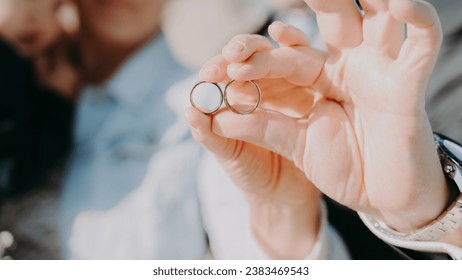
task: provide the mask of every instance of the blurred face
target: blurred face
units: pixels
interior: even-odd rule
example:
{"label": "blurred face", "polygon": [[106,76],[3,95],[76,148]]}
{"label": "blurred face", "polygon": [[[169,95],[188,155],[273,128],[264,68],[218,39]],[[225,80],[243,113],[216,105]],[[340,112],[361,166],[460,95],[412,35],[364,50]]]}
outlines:
{"label": "blurred face", "polygon": [[0,0],[0,35],[21,53],[27,56],[31,56],[42,52],[57,40],[61,33],[61,27],[59,23],[57,14],[65,0]]}
{"label": "blurred face", "polygon": [[83,31],[89,33],[92,37],[105,43],[115,46],[129,46],[143,41],[152,36],[159,26],[160,22],[161,13],[165,0],[79,0],[78,2],[81,14],[81,22]]}

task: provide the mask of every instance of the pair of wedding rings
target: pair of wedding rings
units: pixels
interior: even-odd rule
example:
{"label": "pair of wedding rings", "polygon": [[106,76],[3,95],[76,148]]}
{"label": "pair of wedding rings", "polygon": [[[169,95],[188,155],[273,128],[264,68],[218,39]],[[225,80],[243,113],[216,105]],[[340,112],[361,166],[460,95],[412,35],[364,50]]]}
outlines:
{"label": "pair of wedding rings", "polygon": [[[231,84],[235,82],[235,80],[231,80],[230,82],[226,84],[226,85],[223,91],[220,86],[216,83],[209,82],[205,81],[201,81],[195,84],[190,93],[190,102],[193,107],[198,110],[205,114],[211,115],[217,112],[222,106],[224,101],[226,107],[233,112],[239,114],[244,115],[249,114],[255,111],[258,107],[261,101],[261,92],[260,88],[256,82],[252,80],[247,82],[252,83],[256,90],[257,96],[257,100],[251,109],[247,110],[239,110],[232,106],[228,100],[228,96],[229,96],[228,92]],[[218,90],[220,95],[219,97],[219,101],[217,105],[211,109],[207,109],[197,105],[194,101],[194,97],[193,95],[198,86],[203,84],[211,84],[215,86]]]}

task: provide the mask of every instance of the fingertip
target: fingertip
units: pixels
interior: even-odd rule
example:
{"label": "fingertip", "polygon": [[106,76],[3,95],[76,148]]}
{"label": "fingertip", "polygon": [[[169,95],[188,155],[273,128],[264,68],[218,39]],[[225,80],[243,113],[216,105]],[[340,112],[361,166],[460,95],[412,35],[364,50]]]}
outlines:
{"label": "fingertip", "polygon": [[207,149],[218,155],[223,154],[226,150],[225,148],[228,143],[226,139],[219,136],[212,131],[212,117],[201,112],[193,108],[188,108],[185,113],[185,117],[191,126],[191,134],[195,140],[197,142]]}
{"label": "fingertip", "polygon": [[227,69],[227,75],[233,80],[241,81],[258,80],[265,77],[268,73],[268,65],[261,61],[257,61],[254,59],[245,63],[238,63],[230,64]]}
{"label": "fingertip", "polygon": [[269,39],[261,35],[251,34],[241,34],[236,36],[227,44],[223,47],[222,52],[223,57],[230,63],[237,63],[245,61],[256,53],[268,50],[274,48],[269,40]]}
{"label": "fingertip", "polygon": [[199,71],[198,75],[201,80],[216,83],[218,83],[222,81],[226,78],[226,72],[225,70],[227,63],[223,56],[219,55],[217,55],[208,61],[203,65]]}
{"label": "fingertip", "polygon": [[438,19],[436,9],[430,3],[422,1],[408,0],[390,0],[389,5],[389,9],[391,14],[398,20],[404,23],[409,23],[417,27],[421,28],[425,28],[430,26],[434,24],[437,17]]}
{"label": "fingertip", "polygon": [[293,26],[291,26],[279,21],[277,21],[269,25],[268,32],[272,39],[279,43],[280,45],[291,46],[309,46],[309,41],[305,34],[299,29]]}
{"label": "fingertip", "polygon": [[243,69],[244,64],[240,63],[236,63],[228,65],[227,70],[227,74],[231,79],[236,80],[240,80],[240,75],[242,67]]}
{"label": "fingertip", "polygon": [[222,49],[222,54],[225,59],[230,62],[240,62],[248,58],[253,52],[252,47],[249,48],[248,44],[254,41],[252,35],[248,34],[240,34],[232,38]]}
{"label": "fingertip", "polygon": [[207,115],[194,108],[190,107],[185,111],[184,116],[186,120],[191,126],[192,127],[198,130],[204,130],[205,127],[210,127],[210,117]]}
{"label": "fingertip", "polygon": [[394,17],[402,22],[405,21],[405,16],[406,18],[407,14],[413,10],[412,0],[401,0],[397,1],[393,0],[389,0],[389,10],[390,12]]}
{"label": "fingertip", "polygon": [[280,21],[276,21],[272,23],[271,23],[268,28],[268,32],[271,37],[272,38],[277,41],[279,41],[278,38],[280,37],[281,33],[288,29],[289,27],[290,26],[285,23]]}
{"label": "fingertip", "polygon": [[235,61],[240,60],[243,55],[246,51],[247,47],[246,47],[245,43],[236,40],[229,43],[223,47],[222,51],[222,55],[229,61]]}
{"label": "fingertip", "polygon": [[192,108],[188,108],[184,114],[185,118],[190,125],[191,127],[191,134],[195,140],[197,142],[201,144],[202,145],[207,146],[207,144],[209,137],[210,133],[207,132],[204,128],[205,126],[209,126],[208,130],[210,130],[210,122],[207,122],[207,120],[205,120],[206,124],[204,125],[204,121],[203,117],[207,118],[207,116],[200,112],[196,109]]}
{"label": "fingertip", "polygon": [[235,122],[234,118],[235,119],[237,119],[241,117],[240,115],[236,115],[233,113],[227,110],[226,111],[222,110],[215,116],[211,124],[211,131],[215,134],[222,137],[227,137],[226,133],[226,129],[222,128],[230,125],[228,124],[234,124]]}
{"label": "fingertip", "polygon": [[443,35],[438,15],[434,6],[429,3],[424,1],[408,0],[390,0],[389,7],[390,12],[394,18],[407,25],[407,38],[412,40],[413,44],[413,47],[419,46],[435,50],[435,54],[442,42]]}
{"label": "fingertip", "polygon": [[198,75],[199,75],[199,78],[204,81],[215,82],[219,82],[219,77],[221,77],[220,69],[218,66],[211,64],[210,65],[206,65],[201,68]]}
{"label": "fingertip", "polygon": [[197,110],[191,107],[188,107],[184,113],[184,117],[187,122],[192,126],[193,126],[195,117],[195,111],[197,111]]}

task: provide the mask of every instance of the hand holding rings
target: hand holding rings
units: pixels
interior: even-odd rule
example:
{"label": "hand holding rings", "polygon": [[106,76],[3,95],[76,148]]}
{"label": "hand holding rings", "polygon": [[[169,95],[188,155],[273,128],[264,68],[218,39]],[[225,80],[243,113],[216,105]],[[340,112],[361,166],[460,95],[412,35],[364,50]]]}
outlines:
{"label": "hand holding rings", "polygon": [[[223,91],[220,86],[216,83],[201,81],[195,84],[190,93],[190,102],[193,107],[198,110],[205,114],[211,115],[217,112],[222,106],[224,101],[226,107],[233,112],[239,114],[244,115],[249,114],[255,111],[258,107],[261,101],[261,92],[260,88],[256,82],[252,80],[248,82],[252,83],[256,90],[257,96],[257,101],[250,110],[246,110],[244,111],[238,110],[231,105],[228,100],[228,91],[231,84],[235,82],[235,80],[231,80],[230,82],[226,84],[226,85]],[[211,84],[215,86],[219,91],[220,95],[219,103],[212,109],[208,110],[200,107],[196,105],[194,101],[193,94],[197,87],[203,84]]]}

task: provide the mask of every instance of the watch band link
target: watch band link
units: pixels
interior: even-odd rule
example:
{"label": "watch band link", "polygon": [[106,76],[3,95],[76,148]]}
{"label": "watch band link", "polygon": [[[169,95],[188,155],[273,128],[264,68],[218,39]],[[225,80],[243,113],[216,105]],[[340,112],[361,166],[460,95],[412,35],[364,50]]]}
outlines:
{"label": "watch band link", "polygon": [[452,203],[434,222],[419,230],[418,231],[408,235],[405,239],[409,240],[413,240],[430,241],[436,240],[445,235],[449,232],[459,229],[462,225],[462,195],[460,195],[457,200]]}

